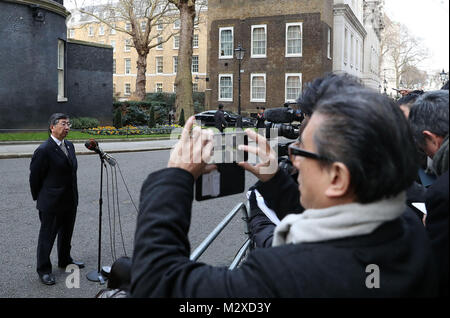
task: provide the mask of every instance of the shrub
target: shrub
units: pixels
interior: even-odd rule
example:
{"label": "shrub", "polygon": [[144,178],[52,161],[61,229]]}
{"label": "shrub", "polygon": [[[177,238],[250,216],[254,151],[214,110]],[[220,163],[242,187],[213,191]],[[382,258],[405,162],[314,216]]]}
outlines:
{"label": "shrub", "polygon": [[114,111],[113,123],[114,127],[119,128],[121,128],[123,126],[122,119],[122,112],[120,108],[119,108]]}
{"label": "shrub", "polygon": [[123,118],[123,124],[128,125],[135,125],[133,126],[140,125],[146,125],[148,121],[148,116],[145,111],[144,111],[134,104],[133,106],[130,106],[127,110],[127,112]]}
{"label": "shrub", "polygon": [[149,119],[148,123],[148,127],[154,127],[155,125],[155,116],[154,107],[152,107],[150,111]]}
{"label": "shrub", "polygon": [[75,129],[86,129],[93,128],[99,126],[99,122],[96,118],[86,117],[81,117],[77,118],[71,118],[72,128]]}

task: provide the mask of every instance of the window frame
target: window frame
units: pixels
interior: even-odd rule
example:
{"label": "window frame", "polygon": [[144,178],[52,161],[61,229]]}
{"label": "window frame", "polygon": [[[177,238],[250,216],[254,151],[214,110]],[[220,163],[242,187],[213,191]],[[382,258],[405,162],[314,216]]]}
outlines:
{"label": "window frame", "polygon": [[[133,74],[131,72],[131,58],[124,58],[124,74],[129,75]],[[127,72],[127,61],[129,61],[129,72]]]}
{"label": "window frame", "polygon": [[[302,57],[303,55],[303,22],[289,22],[291,23],[286,23],[285,30],[285,57]],[[300,26],[300,53],[289,53],[288,50],[288,41],[290,40],[288,37],[288,31],[290,26]]]}
{"label": "window frame", "polygon": [[[253,73],[251,74],[250,75],[250,102],[266,102],[267,92],[267,88],[266,73]],[[253,82],[255,77],[261,77],[261,75],[264,79],[264,98],[254,98],[253,93]]]}
{"label": "window frame", "polygon": [[[233,78],[233,74],[229,73],[222,73],[218,75],[218,101],[229,102],[233,102],[233,93],[234,87]],[[231,96],[230,98],[226,97],[225,98],[221,96],[221,79],[225,77],[229,77],[231,80]]]}
{"label": "window frame", "polygon": [[[158,74],[164,74],[164,57],[162,56],[155,56],[155,73]],[[159,66],[161,66],[162,71],[160,73],[159,70]],[[161,61],[161,65],[158,64],[158,61]]]}
{"label": "window frame", "polygon": [[[218,53],[219,59],[233,59],[234,57],[234,27],[232,26],[230,27],[220,27],[219,30],[219,40]],[[231,44],[232,45],[231,50],[231,55],[221,55],[222,41],[222,36],[221,38],[222,31],[229,31],[227,30],[231,30],[231,35],[232,39]]]}
{"label": "window frame", "polygon": [[57,102],[67,102],[68,100],[66,94],[66,75],[65,71],[66,67],[66,42],[62,39],[57,39],[57,74],[58,72],[57,81]]}
{"label": "window frame", "polygon": [[[285,102],[296,102],[296,101],[302,92],[302,83],[303,85],[302,78],[302,73],[285,73]],[[288,87],[287,85],[289,76],[290,77],[298,77],[300,80],[300,88],[299,86],[300,91],[298,95],[295,99],[289,99],[288,96]]]}
{"label": "window frame", "polygon": [[[267,24],[263,24],[259,25],[252,25],[251,28],[251,58],[267,58]],[[264,54],[255,54],[254,51],[254,30],[256,29],[260,29],[263,28],[264,30],[265,39]]]}

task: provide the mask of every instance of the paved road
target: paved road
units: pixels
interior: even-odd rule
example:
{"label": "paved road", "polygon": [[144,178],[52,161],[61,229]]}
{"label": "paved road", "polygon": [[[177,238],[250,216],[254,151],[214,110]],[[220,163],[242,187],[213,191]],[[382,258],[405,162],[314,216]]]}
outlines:
{"label": "paved road", "polygon": [[[64,298],[83,297],[93,297],[104,285],[88,281],[85,276],[88,272],[97,269],[98,245],[98,205],[100,168],[98,156],[78,155],[79,167],[78,173],[80,201],[73,239],[72,253],[74,258],[83,260],[87,267],[81,270],[80,281],[80,288],[70,289],[66,287],[65,281],[69,274],[62,269],[54,268],[57,284],[53,286],[45,286],[41,284],[35,271],[36,246],[39,227],[38,214],[30,194],[28,180],[30,158],[0,159],[0,293],[0,297],[60,297]],[[149,173],[165,167],[169,156],[169,150],[122,153],[117,153],[113,155],[117,160],[133,200],[137,204],[142,183]],[[189,234],[192,251],[234,206],[245,199],[244,194],[208,201],[193,203],[192,224]],[[238,219],[232,222],[200,260],[211,265],[228,265],[245,239],[244,224]],[[112,199],[110,203],[110,215],[108,210],[105,174],[103,197],[102,265],[112,265],[112,247],[110,235],[115,230],[115,252],[117,257],[124,254],[118,223],[117,213],[114,226]],[[126,254],[131,255],[137,213],[126,190],[119,174],[118,179],[120,217]],[[246,178],[247,187],[253,184],[257,179],[247,173]],[[51,257],[53,264],[57,263],[56,254],[54,250]],[[109,143],[103,143],[102,148],[107,152]],[[107,174],[111,182],[111,170]],[[135,151],[138,144],[132,143]]]}

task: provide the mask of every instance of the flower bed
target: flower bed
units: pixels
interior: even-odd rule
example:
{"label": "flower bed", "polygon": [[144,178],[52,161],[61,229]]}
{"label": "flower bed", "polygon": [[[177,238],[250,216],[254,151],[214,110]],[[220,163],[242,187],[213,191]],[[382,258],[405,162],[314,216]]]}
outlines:
{"label": "flower bed", "polygon": [[157,125],[156,127],[152,128],[145,126],[137,127],[128,125],[118,129],[112,126],[102,126],[94,128],[85,129],[84,132],[94,135],[141,135],[164,134],[170,134],[173,129],[182,127],[178,125]]}

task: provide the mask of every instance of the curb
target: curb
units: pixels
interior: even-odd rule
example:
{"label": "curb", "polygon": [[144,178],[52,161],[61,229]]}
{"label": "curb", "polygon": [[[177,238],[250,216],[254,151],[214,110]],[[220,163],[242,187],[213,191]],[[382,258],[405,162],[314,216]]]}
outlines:
{"label": "curb", "polygon": [[[139,152],[158,151],[165,150],[169,150],[173,148],[171,147],[158,147],[158,148],[136,149],[113,150],[108,151],[108,153],[120,153]],[[33,153],[16,153],[12,154],[0,154],[0,159],[6,159],[25,158],[31,158],[33,155]],[[75,155],[96,155],[96,153],[91,151],[87,152],[83,151],[79,151],[75,153],[77,154]]]}
{"label": "curb", "polygon": [[[110,142],[129,142],[150,141],[170,140],[170,138],[164,137],[163,137],[161,138],[138,138],[128,139],[124,138],[118,139],[94,139],[98,142],[103,142],[101,143]],[[0,141],[0,146],[3,145],[14,145],[33,144],[40,144],[44,142],[46,140],[41,140],[43,141]],[[87,141],[85,140],[80,140],[76,139],[72,140],[73,139],[67,139],[73,143],[84,143]]]}

